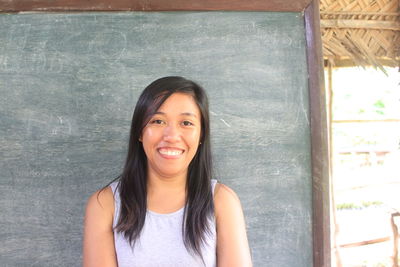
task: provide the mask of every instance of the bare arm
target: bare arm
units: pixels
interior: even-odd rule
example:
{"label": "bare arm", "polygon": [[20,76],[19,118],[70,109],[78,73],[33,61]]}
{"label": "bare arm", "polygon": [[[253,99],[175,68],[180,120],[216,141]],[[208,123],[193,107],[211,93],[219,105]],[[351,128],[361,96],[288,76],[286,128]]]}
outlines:
{"label": "bare arm", "polygon": [[218,184],[216,189],[214,202],[215,204],[215,210],[217,226],[217,266],[222,267],[228,266],[231,267],[245,267],[252,266],[250,251],[247,238],[244,217],[239,199],[233,190],[222,184]]}
{"label": "bare arm", "polygon": [[84,227],[83,256],[83,267],[117,267],[112,226],[114,210],[114,203],[113,194],[111,188],[107,187],[105,190],[94,193],[89,199],[86,208]]}

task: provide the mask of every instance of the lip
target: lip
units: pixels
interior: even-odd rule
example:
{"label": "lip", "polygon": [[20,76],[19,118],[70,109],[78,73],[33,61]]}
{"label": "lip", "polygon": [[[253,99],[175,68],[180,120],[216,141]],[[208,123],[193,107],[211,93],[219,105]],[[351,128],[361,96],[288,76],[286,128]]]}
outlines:
{"label": "lip", "polygon": [[[180,148],[174,147],[160,147],[156,149],[158,150],[157,151],[160,156],[166,159],[177,159],[181,157],[184,154],[185,150]],[[161,150],[175,151],[179,151],[182,153],[178,154],[171,154],[161,153]]]}

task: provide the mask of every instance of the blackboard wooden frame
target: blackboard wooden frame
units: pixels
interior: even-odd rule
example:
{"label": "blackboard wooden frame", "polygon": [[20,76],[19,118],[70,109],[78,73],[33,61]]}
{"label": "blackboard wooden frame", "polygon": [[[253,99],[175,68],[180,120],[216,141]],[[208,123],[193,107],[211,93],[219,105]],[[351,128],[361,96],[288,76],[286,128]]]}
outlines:
{"label": "blackboard wooden frame", "polygon": [[313,252],[314,266],[331,266],[330,241],[330,215],[329,188],[330,172],[329,159],[328,132],[326,106],[326,101],[324,85],[323,67],[322,44],[320,30],[319,1],[313,0],[306,8],[304,12],[305,21],[306,39],[307,59],[309,78],[310,105],[311,119],[312,176],[313,182]]}
{"label": "blackboard wooden frame", "polygon": [[301,12],[310,4],[311,0],[294,0],[289,3],[285,0],[275,0],[271,1],[259,0],[204,0],[200,1],[196,0],[173,0],[169,1],[161,0],[89,0],[85,1],[75,0],[12,0],[0,0],[0,12],[42,11],[195,11],[215,10],[238,11],[268,11],[291,12]]}
{"label": "blackboard wooden frame", "polygon": [[267,1],[257,0],[206,0],[202,1],[190,0],[175,0],[171,1],[155,0],[91,0],[87,1],[71,0],[44,0],[30,1],[26,0],[12,1],[0,0],[0,12],[7,12],[11,13],[33,11],[41,12],[76,11],[197,11],[214,10],[237,11],[266,11],[289,12],[304,12],[307,56],[309,80],[311,123],[311,134],[313,194],[313,261],[315,267],[321,267],[330,266],[330,233],[329,229],[330,221],[329,216],[330,212],[329,199],[329,181],[328,138],[323,69],[322,51],[319,20],[319,2],[315,0],[298,0],[290,1],[290,5],[284,0]]}

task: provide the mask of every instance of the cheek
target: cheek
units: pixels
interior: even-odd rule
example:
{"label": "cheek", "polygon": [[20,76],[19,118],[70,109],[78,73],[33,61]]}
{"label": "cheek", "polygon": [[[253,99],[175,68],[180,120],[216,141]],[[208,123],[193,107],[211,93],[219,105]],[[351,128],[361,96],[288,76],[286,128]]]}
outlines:
{"label": "cheek", "polygon": [[200,131],[194,131],[190,132],[187,136],[187,138],[189,138],[191,142],[191,143],[198,144],[200,140]]}
{"label": "cheek", "polygon": [[145,141],[153,139],[156,135],[156,131],[153,130],[155,129],[149,128],[145,128],[142,134],[142,138],[144,142]]}

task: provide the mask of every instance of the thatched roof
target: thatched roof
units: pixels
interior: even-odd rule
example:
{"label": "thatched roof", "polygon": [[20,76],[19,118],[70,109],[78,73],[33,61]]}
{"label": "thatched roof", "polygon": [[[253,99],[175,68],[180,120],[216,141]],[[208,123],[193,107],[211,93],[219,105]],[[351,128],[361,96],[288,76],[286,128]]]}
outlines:
{"label": "thatched roof", "polygon": [[334,66],[359,65],[363,66],[370,65],[381,68],[383,66],[400,66],[400,0],[320,0],[321,29],[323,45],[323,52],[324,58]]}

